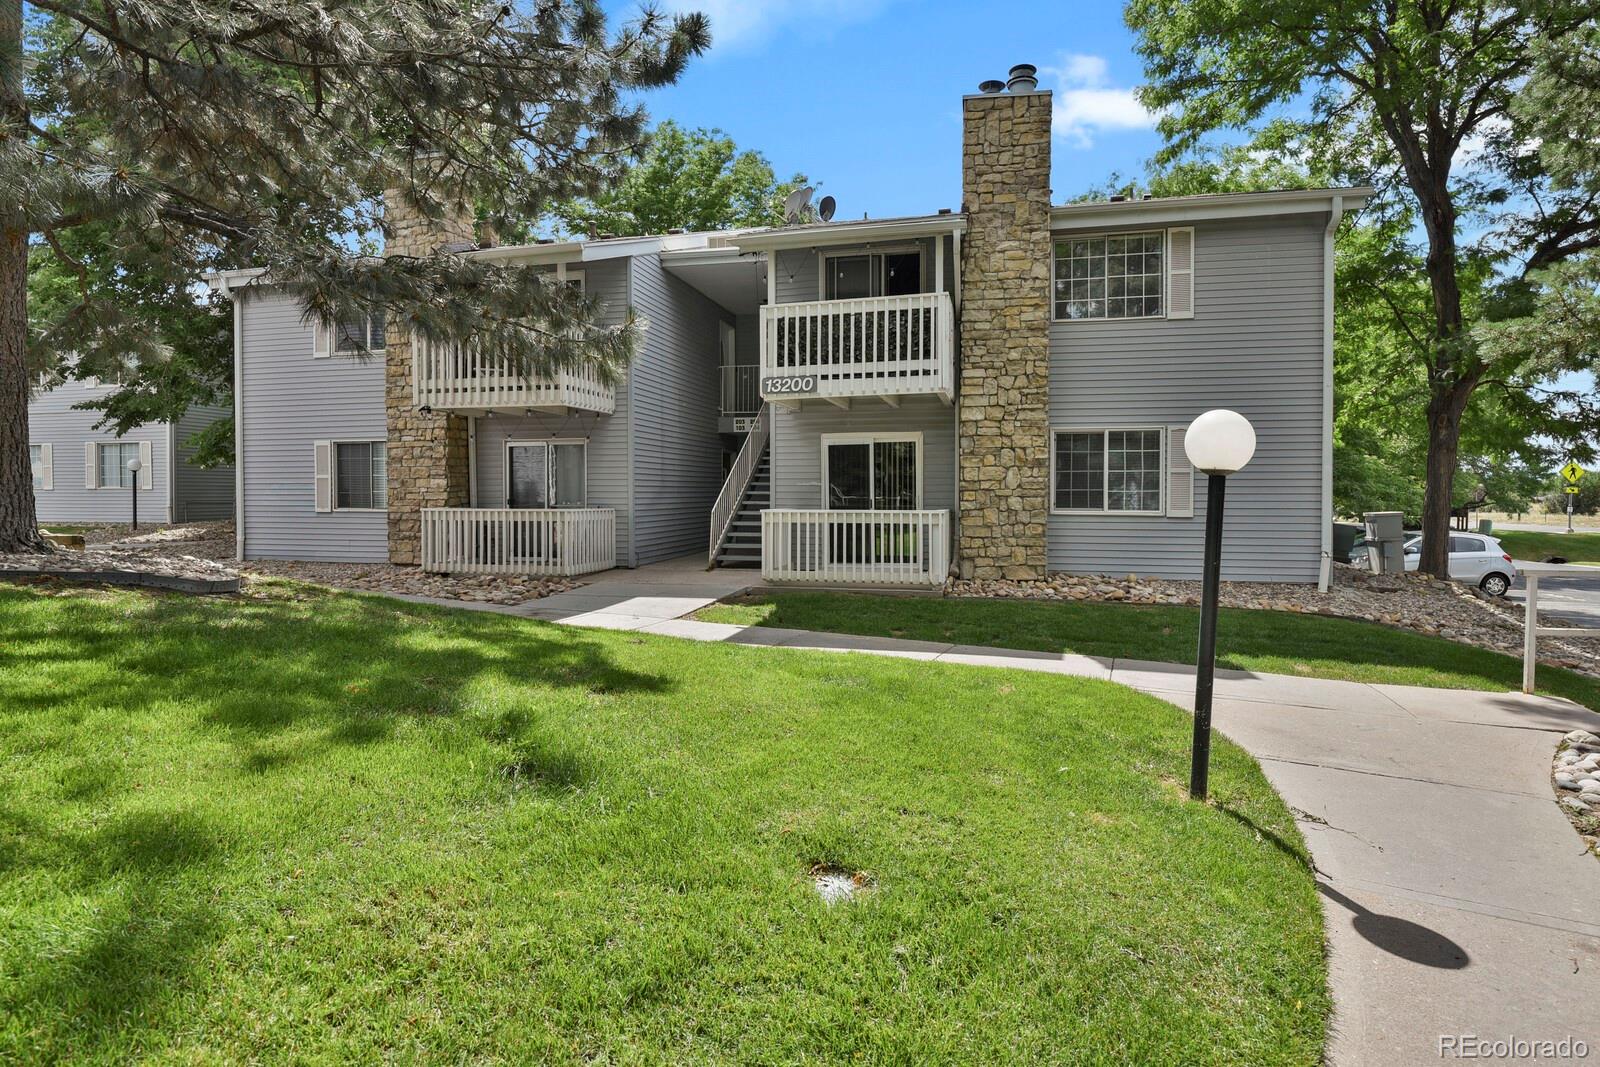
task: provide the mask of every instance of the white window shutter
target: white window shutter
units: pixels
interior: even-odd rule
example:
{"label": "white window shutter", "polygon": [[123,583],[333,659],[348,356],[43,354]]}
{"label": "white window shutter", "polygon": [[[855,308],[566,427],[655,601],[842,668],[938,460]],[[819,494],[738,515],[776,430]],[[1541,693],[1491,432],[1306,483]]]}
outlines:
{"label": "white window shutter", "polygon": [[314,486],[315,508],[316,512],[332,512],[332,478],[333,446],[331,441],[322,440],[314,442]]}
{"label": "white window shutter", "polygon": [[85,447],[85,488],[90,489],[95,489],[99,487],[98,480],[98,445],[93,442],[86,442]]}
{"label": "white window shutter", "polygon": [[332,330],[320,321],[313,321],[313,358],[329,358],[332,353]]}
{"label": "white window shutter", "polygon": [[53,447],[50,443],[40,444],[40,461],[42,482],[41,487],[44,491],[53,489]]}
{"label": "white window shutter", "polygon": [[1189,319],[1194,317],[1194,227],[1168,229],[1168,292],[1167,315],[1168,319]]}
{"label": "white window shutter", "polygon": [[141,441],[138,446],[138,451],[141,467],[139,474],[141,490],[151,490],[153,486],[152,444],[148,441]]}
{"label": "white window shutter", "polygon": [[1186,427],[1172,425],[1168,430],[1167,464],[1168,476],[1166,513],[1168,517],[1189,518],[1194,517],[1194,471],[1187,458],[1184,446]]}

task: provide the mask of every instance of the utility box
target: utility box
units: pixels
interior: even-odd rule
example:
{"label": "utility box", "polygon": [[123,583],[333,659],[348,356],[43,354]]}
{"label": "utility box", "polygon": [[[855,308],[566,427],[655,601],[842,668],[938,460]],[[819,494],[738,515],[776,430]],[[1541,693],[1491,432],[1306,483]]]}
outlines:
{"label": "utility box", "polygon": [[1484,535],[1491,535],[1493,532],[1493,520],[1484,518],[1478,520],[1477,529],[1478,533]]}
{"label": "utility box", "polygon": [[1365,540],[1367,544],[1369,563],[1373,573],[1402,573],[1404,569],[1403,549],[1405,538],[1403,527],[1403,516],[1401,512],[1367,512],[1363,517],[1366,528]]}

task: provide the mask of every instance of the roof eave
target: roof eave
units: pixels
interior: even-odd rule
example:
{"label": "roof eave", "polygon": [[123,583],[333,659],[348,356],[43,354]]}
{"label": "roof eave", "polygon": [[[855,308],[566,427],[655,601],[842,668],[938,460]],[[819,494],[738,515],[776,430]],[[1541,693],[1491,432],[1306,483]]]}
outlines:
{"label": "roof eave", "polygon": [[1372,187],[1353,187],[1192,196],[1113,202],[1107,201],[1054,206],[1051,211],[1052,228],[1130,223],[1151,224],[1272,216],[1330,211],[1337,198],[1345,210],[1357,209],[1376,193]]}
{"label": "roof eave", "polygon": [[899,219],[869,220],[840,223],[822,223],[755,232],[731,241],[744,251],[760,251],[845,245],[964,233],[968,225],[965,214],[951,213],[939,215]]}

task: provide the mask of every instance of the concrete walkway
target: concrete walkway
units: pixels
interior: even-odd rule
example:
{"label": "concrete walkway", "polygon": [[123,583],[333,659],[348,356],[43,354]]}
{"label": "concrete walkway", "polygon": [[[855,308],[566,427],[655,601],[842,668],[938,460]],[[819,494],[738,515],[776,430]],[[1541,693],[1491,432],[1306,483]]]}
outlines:
{"label": "concrete walkway", "polygon": [[[1575,728],[1596,729],[1600,716],[1565,700],[1223,671],[1217,677],[1213,719],[1218,729],[1255,756],[1293,811],[1315,860],[1330,942],[1330,978],[1336,1002],[1329,1061],[1354,1067],[1439,1060],[1441,1038],[1472,1034],[1481,1039],[1582,1039],[1600,1059],[1600,867],[1557,806],[1550,781],[1550,765],[1561,735]],[[1090,677],[1119,682],[1192,710],[1193,668],[1179,665],[699,622],[680,617],[747,586],[756,574],[675,563],[602,577],[579,590],[502,611],[574,624],[708,641],[871,654]]]}

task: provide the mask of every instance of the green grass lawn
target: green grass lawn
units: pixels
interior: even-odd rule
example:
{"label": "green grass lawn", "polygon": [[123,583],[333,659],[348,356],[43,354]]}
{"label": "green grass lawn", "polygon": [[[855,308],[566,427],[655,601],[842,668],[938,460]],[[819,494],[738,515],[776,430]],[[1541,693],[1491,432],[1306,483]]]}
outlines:
{"label": "green grass lawn", "polygon": [[1567,534],[1559,532],[1498,530],[1492,535],[1500,540],[1507,552],[1517,559],[1540,561],[1551,555],[1561,556],[1573,563],[1600,565],[1600,533],[1579,533]]}
{"label": "green grass lawn", "polygon": [[[695,617],[706,621],[909,638],[934,641],[1181,663],[1195,662],[1199,610],[1189,607],[1101,603],[906,597],[787,591],[739,598],[702,609]],[[1223,609],[1219,612],[1217,665],[1227,668],[1314,677],[1492,691],[1521,689],[1521,660],[1438,638],[1352,620],[1283,612]],[[1600,682],[1564,669],[1540,666],[1537,686],[1600,711]]]}
{"label": "green grass lawn", "polygon": [[[1211,807],[1184,800],[1188,721],[1176,708],[1112,684],[1031,674],[590,631],[273,583],[265,599],[215,600],[0,585],[0,1061],[846,1062],[1010,1062],[1321,1063],[1327,1002],[1320,911],[1294,821],[1248,757],[1219,738]],[[864,873],[872,888],[858,901],[826,906],[808,881],[816,863]]]}

